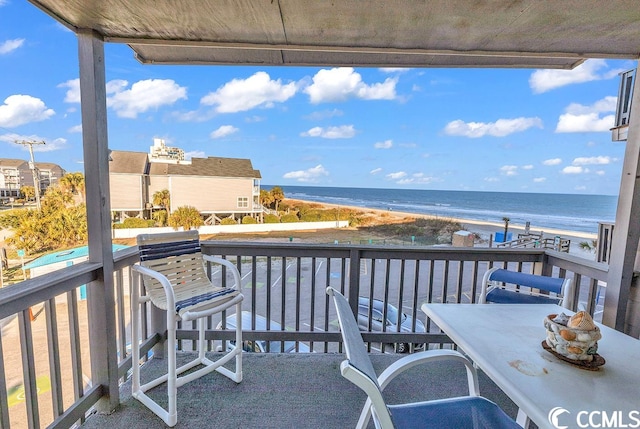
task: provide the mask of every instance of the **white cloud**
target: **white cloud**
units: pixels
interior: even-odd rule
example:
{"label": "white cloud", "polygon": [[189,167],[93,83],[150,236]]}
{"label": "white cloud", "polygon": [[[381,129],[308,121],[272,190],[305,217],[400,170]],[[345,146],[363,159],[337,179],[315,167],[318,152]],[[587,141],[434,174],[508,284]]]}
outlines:
{"label": "white cloud", "polygon": [[276,102],[283,102],[294,96],[297,91],[297,86],[295,82],[283,85],[280,79],[272,80],[267,72],[258,72],[246,79],[234,79],[216,90],[208,94],[201,99],[202,104],[216,106],[216,111],[220,113],[233,113],[243,111],[247,111],[257,107],[272,108]]}
{"label": "white cloud", "polygon": [[500,168],[501,174],[508,176],[512,176],[517,175],[517,173],[518,167],[514,165],[506,165],[501,167]]}
{"label": "white cloud", "polygon": [[80,124],[72,127],[67,130],[70,133],[81,133],[82,131],[82,125]]}
{"label": "white cloud", "polygon": [[207,157],[204,151],[189,151],[189,152],[185,152],[185,158],[186,160],[190,160],[193,158],[205,158]]}
{"label": "white cloud", "polygon": [[444,130],[446,135],[463,136],[471,138],[478,138],[487,135],[498,137],[503,137],[514,133],[521,132],[533,127],[543,128],[542,120],[536,117],[532,118],[527,118],[522,117],[513,119],[500,119],[495,122],[488,123],[476,122],[470,122],[466,123],[461,120],[456,120],[447,124]]}
{"label": "white cloud", "polygon": [[531,170],[535,167],[532,165],[523,165],[521,168],[524,170]]}
{"label": "white cloud", "polygon": [[395,180],[401,179],[407,176],[407,173],[402,171],[398,172],[396,172],[387,174],[386,176],[388,179]]}
{"label": "white cloud", "polygon": [[328,110],[312,112],[311,114],[305,117],[305,119],[316,121],[333,118],[331,117],[343,116],[344,112],[338,109],[334,109],[332,110]]}
{"label": "white cloud", "polygon": [[393,145],[393,144],[392,140],[386,140],[382,142],[377,142],[374,144],[374,148],[379,149],[390,149]]}
{"label": "white cloud", "polygon": [[320,177],[329,175],[329,172],[320,164],[316,166],[305,170],[299,170],[286,173],[283,176],[283,178],[288,179],[294,179],[299,182],[313,182],[317,181]]}
{"label": "white cloud", "polygon": [[412,69],[411,68],[393,67],[385,67],[387,68],[382,67],[384,68],[379,68],[380,71],[384,73],[403,73],[408,71]]}
{"label": "white cloud", "polygon": [[353,125],[342,125],[344,126],[320,127],[316,127],[312,128],[307,131],[300,134],[303,137],[318,137],[330,139],[347,138],[351,138],[355,136],[355,130]]}
{"label": "white cloud", "polygon": [[371,175],[375,175],[383,171],[383,169],[381,168],[376,168],[370,171],[370,173]]}
{"label": "white cloud", "polygon": [[549,159],[542,162],[543,165],[550,166],[558,165],[562,163],[562,159],[560,158],[552,158],[554,159]]}
{"label": "white cloud", "polygon": [[586,61],[582,64],[571,70],[537,70],[533,72],[529,80],[529,84],[534,93],[543,93],[550,90],[564,86],[579,83],[612,78],[616,76],[619,70],[610,70],[600,73],[599,70],[608,68],[606,61],[601,59],[591,59]]}
{"label": "white cloud", "polygon": [[19,145],[14,142],[19,141],[46,142],[44,145],[40,144],[32,146],[34,152],[49,152],[67,148],[67,140],[63,138],[50,139],[37,135],[23,135],[12,133],[0,135],[0,141],[8,142],[21,147],[23,151],[28,151],[29,147],[26,145]]}
{"label": "white cloud", "polygon": [[611,114],[601,117],[601,113],[615,112],[616,106],[617,98],[612,96],[608,96],[589,106],[574,103],[570,104],[565,110],[566,113],[560,115],[555,132],[559,133],[574,132],[608,132],[614,125],[615,115]]}
{"label": "white cloud", "polygon": [[398,78],[388,78],[382,83],[367,84],[362,81],[362,76],[352,68],[348,67],[343,68],[323,69],[317,72],[312,79],[313,83],[305,88],[304,92],[309,95],[312,104],[316,104],[326,102],[339,102],[354,98],[366,100],[392,100],[396,98],[396,93],[395,89]]}
{"label": "white cloud", "polygon": [[80,79],[76,78],[57,85],[58,88],[68,88],[68,89],[65,95],[64,102],[69,103],[80,103],[81,101],[79,80]]}
{"label": "white cloud", "polygon": [[33,152],[50,152],[59,150],[63,149],[67,147],[67,140],[63,138],[49,139],[51,140],[45,139],[40,138],[34,140],[39,141],[44,141],[47,143],[44,145],[33,145]]}
{"label": "white cloud", "polygon": [[487,177],[489,178],[485,178],[484,181],[491,183],[499,182],[500,180],[499,178],[493,177]]}
{"label": "white cloud", "polygon": [[410,176],[412,177],[403,177],[395,183],[402,185],[411,184],[426,184],[441,181],[431,176],[426,176],[421,172],[419,173],[415,173]]}
{"label": "white cloud", "polygon": [[27,95],[18,95],[12,95],[6,98],[3,105],[0,105],[0,126],[5,127],[15,127],[26,124],[46,120],[55,114],[54,110],[47,108],[44,102],[38,98]]}
{"label": "white cloud", "polygon": [[538,178],[534,178],[533,181],[535,183],[541,183],[546,181],[546,178],[544,177],[536,177]]}
{"label": "white cloud", "polygon": [[561,171],[561,173],[566,174],[579,174],[583,173],[588,172],[588,169],[585,169],[581,166],[566,166],[568,167],[564,167]]}
{"label": "white cloud", "polygon": [[598,156],[594,157],[578,157],[573,160],[572,165],[606,165],[611,163],[615,160],[608,156]]}
{"label": "white cloud", "polygon": [[217,129],[210,133],[210,138],[215,139],[222,138],[237,132],[239,129],[231,125],[222,125]]}
{"label": "white cloud", "polygon": [[254,115],[245,118],[245,122],[250,123],[258,123],[264,121],[266,118],[264,116]]}
{"label": "white cloud", "polygon": [[13,39],[11,40],[7,40],[1,43],[0,44],[0,55],[2,55],[7,54],[17,49],[23,45],[24,43],[24,39]]}
{"label": "white cloud", "polygon": [[168,79],[149,79],[139,81],[133,84],[130,89],[123,89],[127,86],[127,81],[112,81],[107,86],[107,92],[114,94],[107,98],[107,105],[115,110],[118,117],[136,119],[138,114],[143,113],[151,109],[173,104],[181,99],[186,99],[186,87],[179,86],[174,80]]}

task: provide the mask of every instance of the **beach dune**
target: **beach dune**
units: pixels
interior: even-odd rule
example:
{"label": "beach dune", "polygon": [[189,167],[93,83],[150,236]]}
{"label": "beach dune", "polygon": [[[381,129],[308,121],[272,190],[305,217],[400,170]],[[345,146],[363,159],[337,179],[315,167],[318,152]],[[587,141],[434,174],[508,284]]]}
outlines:
{"label": "beach dune", "polygon": [[[377,223],[389,222],[391,217],[396,222],[404,220],[424,218],[425,219],[443,218],[439,216],[417,213],[398,211],[385,210],[358,206],[344,205],[295,199],[285,199],[289,204],[294,205],[301,203],[305,203],[330,209],[330,208],[345,209],[364,212],[374,215],[378,218]],[[533,233],[542,233],[543,237],[553,237],[558,236],[571,241],[570,252],[588,254],[588,252],[583,250],[580,246],[581,242],[590,242],[597,239],[597,234],[578,231],[563,230],[543,227],[535,225],[531,225],[528,230]],[[459,218],[446,218],[446,219],[460,223],[464,229],[475,234],[483,241],[489,242],[490,238],[497,232],[504,232],[504,223],[493,222]],[[525,232],[525,225],[509,223],[508,231],[512,233],[514,237]]]}

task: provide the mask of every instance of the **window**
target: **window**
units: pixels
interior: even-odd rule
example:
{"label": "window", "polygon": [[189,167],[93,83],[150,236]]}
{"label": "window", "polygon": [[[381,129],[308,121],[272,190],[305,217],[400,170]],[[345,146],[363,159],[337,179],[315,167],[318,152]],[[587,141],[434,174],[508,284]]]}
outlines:
{"label": "window", "polygon": [[248,208],[249,206],[249,201],[248,197],[238,197],[237,202],[237,207],[240,208]]}

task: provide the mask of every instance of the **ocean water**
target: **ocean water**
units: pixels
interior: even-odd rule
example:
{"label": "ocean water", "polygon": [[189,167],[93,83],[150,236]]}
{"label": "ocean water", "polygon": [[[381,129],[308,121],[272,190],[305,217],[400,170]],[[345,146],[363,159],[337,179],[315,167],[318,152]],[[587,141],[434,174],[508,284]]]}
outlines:
{"label": "ocean water", "polygon": [[[512,224],[523,225],[528,221],[534,230],[549,228],[592,233],[597,233],[599,222],[614,222],[618,196],[596,195],[523,193],[425,190],[291,186],[281,186],[287,198],[328,203],[390,210],[455,218],[503,223],[503,218],[507,216]],[[271,186],[263,184],[262,189],[270,190]]]}

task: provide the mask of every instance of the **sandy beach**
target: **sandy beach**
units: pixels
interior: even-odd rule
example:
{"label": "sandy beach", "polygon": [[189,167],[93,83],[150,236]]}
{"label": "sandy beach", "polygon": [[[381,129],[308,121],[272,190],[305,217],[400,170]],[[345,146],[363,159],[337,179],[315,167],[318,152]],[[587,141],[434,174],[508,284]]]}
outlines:
{"label": "sandy beach", "polygon": [[[406,212],[386,210],[356,206],[342,205],[301,200],[285,199],[285,201],[292,205],[302,203],[329,208],[340,208],[363,212],[369,214],[376,219],[376,223],[409,221],[420,218],[438,218],[438,216]],[[565,239],[571,240],[570,253],[576,253],[586,256],[590,253],[584,250],[580,247],[580,243],[586,241],[590,243],[597,238],[597,234],[588,233],[577,231],[562,230],[542,227],[535,225],[531,225],[529,229],[531,233],[541,233],[545,237],[552,237],[559,236]],[[490,239],[495,232],[504,232],[504,223],[473,220],[458,218],[447,218],[446,219],[460,223],[464,229],[475,234],[479,238],[481,242],[488,244]],[[520,233],[525,233],[525,225],[510,223],[508,231],[512,233],[515,238]]]}

